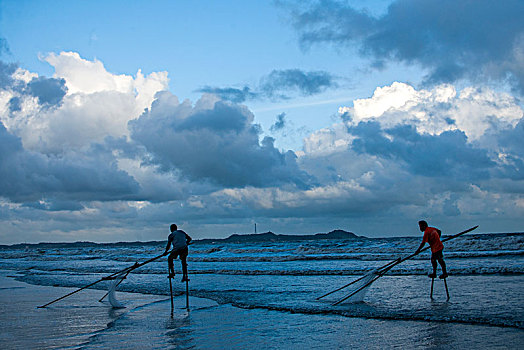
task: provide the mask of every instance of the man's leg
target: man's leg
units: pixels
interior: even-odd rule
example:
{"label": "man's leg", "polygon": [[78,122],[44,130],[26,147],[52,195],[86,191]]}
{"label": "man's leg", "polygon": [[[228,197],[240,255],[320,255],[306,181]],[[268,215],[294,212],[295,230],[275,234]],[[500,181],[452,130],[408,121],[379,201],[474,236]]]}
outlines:
{"label": "man's leg", "polygon": [[174,269],[174,265],[173,261],[176,256],[173,251],[168,257],[169,277],[174,277],[175,275]]}
{"label": "man's leg", "polygon": [[440,265],[442,270],[442,275],[440,276],[441,280],[443,278],[449,277],[448,276],[446,268],[446,265],[444,261],[443,256],[442,250],[438,253],[437,260]]}
{"label": "man's leg", "polygon": [[187,263],[188,249],[186,248],[180,252],[180,258],[182,266],[183,274],[182,282],[187,281],[189,281],[188,276],[187,267]]}
{"label": "man's leg", "polygon": [[437,263],[435,253],[432,253],[431,258],[431,262],[433,269],[433,273],[428,276],[431,278],[436,278]]}

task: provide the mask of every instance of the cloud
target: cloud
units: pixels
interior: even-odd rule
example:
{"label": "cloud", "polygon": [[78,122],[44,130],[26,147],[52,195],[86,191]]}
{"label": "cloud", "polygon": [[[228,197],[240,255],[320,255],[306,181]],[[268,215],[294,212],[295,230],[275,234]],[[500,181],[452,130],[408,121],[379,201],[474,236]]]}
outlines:
{"label": "cloud", "polygon": [[[474,220],[500,220],[502,214],[506,220],[515,220],[523,213],[517,203],[524,189],[522,178],[522,146],[517,142],[523,131],[523,113],[518,101],[507,94],[485,89],[465,88],[458,92],[452,85],[439,85],[430,90],[416,89],[406,84],[395,83],[377,89],[371,98],[355,100],[353,106],[340,108],[341,123],[316,131],[304,140],[304,152],[298,152],[297,166],[316,181],[306,188],[283,186],[256,186],[249,184],[225,187],[192,199],[193,205],[186,205],[177,212],[196,221],[211,217],[223,220],[234,220],[247,217],[280,218],[294,222],[308,222],[314,218],[336,222],[342,220],[382,222],[395,222],[396,218],[416,222],[420,217],[469,219]],[[494,206],[489,208],[483,203],[488,199]]]}
{"label": "cloud", "polygon": [[[52,231],[54,240],[96,239],[103,240],[154,239],[156,229],[175,219],[202,237],[241,231],[255,219],[277,232],[300,232],[343,226],[363,234],[375,228],[381,235],[405,233],[399,230],[383,233],[383,226],[402,228],[422,217],[437,218],[456,226],[467,219],[482,224],[508,222],[514,227],[524,214],[524,171],[524,116],[518,100],[508,94],[470,87],[460,89],[448,84],[435,85],[430,89],[418,89],[403,82],[377,88],[372,97],[354,100],[352,105],[339,108],[340,121],[305,138],[302,151],[282,151],[275,148],[273,137],[262,138],[262,128],[254,122],[255,117],[246,106],[205,93],[197,102],[183,101],[167,90],[167,77],[160,74],[125,76],[108,73],[100,62],[85,60],[74,54],[54,55],[57,72],[52,78],[41,77],[14,65],[0,64],[0,224],[0,241],[12,241],[11,234],[29,237],[26,232],[36,225],[40,231]],[[288,127],[286,114],[276,116],[272,131],[281,136]],[[84,75],[101,78],[102,83],[74,81]],[[125,229],[115,230],[115,222],[122,223]]]}
{"label": "cloud", "polygon": [[213,87],[207,86],[196,91],[199,92],[214,94],[224,100],[236,103],[241,103],[247,100],[264,99],[289,99],[291,95],[297,94],[304,96],[311,96],[323,92],[329,88],[337,88],[336,77],[325,71],[312,71],[306,72],[299,69],[288,69],[286,70],[275,70],[260,79],[258,86],[251,88],[245,85],[242,89],[231,87]]}
{"label": "cloud", "polygon": [[4,93],[0,101],[0,107],[4,112],[0,119],[9,130],[13,130],[22,139],[24,147],[46,153],[58,153],[73,149],[88,147],[93,142],[102,143],[106,137],[120,137],[128,134],[127,122],[139,116],[151,104],[156,93],[168,89],[168,80],[166,72],[152,73],[145,77],[139,69],[135,77],[127,75],[114,75],[106,71],[101,61],[89,61],[82,58],[76,53],[64,52],[58,54],[48,54],[44,59],[55,67],[55,78],[40,77],[16,66],[1,64],[0,69],[0,83],[3,87]]}
{"label": "cloud", "polygon": [[476,148],[467,142],[467,138],[462,131],[445,131],[439,135],[419,134],[414,127],[408,125],[395,127],[383,130],[377,122],[361,122],[357,126],[349,128],[348,132],[357,137],[352,144],[352,149],[358,152],[393,160],[404,162],[412,174],[433,177],[449,177],[471,181],[481,178],[489,178],[487,170],[496,164],[487,156],[487,150]]}
{"label": "cloud", "polygon": [[304,96],[310,96],[321,92],[328,88],[336,87],[337,86],[332,75],[323,71],[313,71],[307,72],[297,69],[289,69],[287,70],[274,70],[267,76],[262,79],[260,86],[260,90],[270,97],[277,97],[286,98],[286,94],[291,91],[295,91]]}
{"label": "cloud", "polygon": [[281,113],[277,116],[277,120],[275,122],[270,128],[271,131],[274,132],[281,130],[286,126],[286,119],[285,121],[286,113],[284,112],[282,113]]}
{"label": "cloud", "polygon": [[427,176],[440,176],[467,181],[487,180],[500,177],[515,177],[521,168],[522,156],[522,146],[516,141],[522,132],[523,112],[517,100],[504,93],[496,93],[488,89],[465,88],[458,94],[452,86],[446,85],[437,86],[431,90],[416,90],[407,84],[393,83],[392,85],[377,89],[371,98],[354,101],[354,107],[344,107],[339,110],[350,135],[344,139],[352,150],[386,159],[391,159],[404,163],[411,174]]}
{"label": "cloud", "polygon": [[7,100],[8,107],[11,112],[21,111],[21,105],[25,97],[34,97],[38,99],[38,104],[48,107],[52,107],[60,104],[67,91],[64,79],[59,79],[43,77],[39,77],[21,69],[17,65],[13,63],[8,64],[0,61],[0,89],[5,91],[2,100]]}
{"label": "cloud", "polygon": [[289,184],[304,187],[309,180],[308,176],[297,167],[295,154],[290,151],[282,153],[274,147],[274,139],[267,137],[259,142],[260,128],[253,123],[253,114],[245,107],[218,100],[210,95],[205,95],[193,107],[189,102],[179,103],[177,97],[167,92],[159,95],[149,110],[130,123],[131,135],[132,140],[144,146],[151,155],[149,163],[156,165],[164,171],[180,172],[182,176],[195,181],[209,181],[221,186],[232,187],[254,186],[261,187]]}
{"label": "cloud", "polygon": [[[312,202],[303,201],[305,207],[336,204],[338,208],[359,212],[344,201],[358,203],[366,210],[360,215],[381,218],[400,214],[405,217],[434,216],[460,215],[478,220],[486,218],[516,218],[523,209],[516,204],[524,191],[524,148],[520,141],[524,135],[524,115],[518,101],[506,94],[484,89],[465,88],[458,92],[450,85],[440,85],[431,90],[417,90],[406,84],[396,83],[377,89],[372,97],[354,101],[354,106],[340,108],[341,123],[315,132],[304,140],[304,152],[299,154],[299,166],[318,180],[317,193],[331,193],[330,203],[323,203],[316,197],[310,197]],[[343,183],[352,183],[355,191],[349,192],[342,190]],[[489,210],[482,202],[490,199],[494,206]],[[331,208],[333,214],[340,212],[335,208]],[[300,208],[306,213],[308,208]]]}
{"label": "cloud", "polygon": [[85,208],[78,201],[58,200],[52,199],[54,200],[45,199],[47,200],[42,200],[34,202],[28,202],[23,204],[23,207],[33,208],[33,209],[58,212],[59,211],[79,211]]}
{"label": "cloud", "polygon": [[391,61],[411,64],[415,63],[429,70],[425,81],[432,84],[446,82],[453,82],[459,79],[466,78],[472,81],[509,80],[520,93],[524,93],[524,11],[524,2],[513,0],[495,3],[487,0],[477,1],[444,1],[434,0],[421,2],[416,0],[399,0],[392,2],[385,14],[375,17],[364,10],[358,10],[351,5],[339,1],[324,0],[314,2],[306,9],[301,8],[293,11],[294,24],[300,35],[300,42],[304,47],[319,43],[331,43],[338,46],[359,47],[362,55],[371,58],[374,66],[380,67]]}
{"label": "cloud", "polygon": [[10,54],[10,51],[9,46],[7,40],[2,37],[0,37],[0,57],[1,57],[5,54]]}
{"label": "cloud", "polygon": [[257,93],[253,93],[249,87],[245,86],[244,88],[240,89],[230,87],[222,88],[206,86],[198,90],[198,92],[213,94],[217,96],[221,99],[226,101],[230,101],[234,103],[241,103],[247,100],[255,99],[260,95]]}
{"label": "cloud", "polygon": [[[145,107],[149,107],[157,91],[167,88],[167,76],[154,73],[145,78],[139,71],[135,78],[119,76],[108,81],[123,79],[129,86],[124,89],[122,84],[98,85],[100,92],[91,86],[75,85],[72,93],[68,79],[75,80],[78,75],[76,69],[89,76],[91,80],[97,80],[98,76],[112,76],[101,66],[79,58],[78,54],[63,53],[59,55],[52,55],[57,70],[65,76],[52,78],[40,77],[13,64],[0,63],[0,147],[1,151],[0,174],[0,197],[18,203],[25,203],[29,207],[50,210],[78,210],[83,207],[85,201],[104,201],[139,200],[155,194],[144,191],[132,175],[119,168],[118,152],[122,149],[109,142],[112,138],[124,138],[128,132],[127,122],[139,116]],[[63,60],[67,61],[67,67],[61,66]]]}
{"label": "cloud", "polygon": [[0,61],[0,88],[5,89],[6,87],[10,87],[13,83],[13,79],[12,76],[15,72],[17,68],[17,65],[13,63],[7,63]]}
{"label": "cloud", "polygon": [[0,196],[15,202],[33,202],[48,198],[60,200],[72,199],[77,201],[88,200],[113,200],[135,198],[138,192],[138,185],[133,178],[117,168],[115,159],[110,152],[105,151],[99,147],[94,147],[83,154],[77,153],[60,156],[47,156],[40,153],[29,151],[24,149],[20,138],[12,134],[0,122]]}
{"label": "cloud", "polygon": [[43,77],[39,77],[37,78],[33,78],[27,85],[27,90],[30,95],[37,97],[40,104],[56,105],[60,103],[67,92],[67,88],[65,86],[65,79],[56,79],[52,78],[50,79]]}
{"label": "cloud", "polygon": [[445,84],[436,86],[429,90],[423,89],[417,90],[413,87],[404,83],[395,82],[389,86],[378,87],[371,98],[355,100],[352,107],[340,107],[339,112],[345,120],[354,125],[362,121],[376,120],[383,127],[391,127],[408,124],[414,126],[419,133],[439,134],[445,131],[462,130],[470,140],[477,140],[489,130],[493,128],[506,129],[514,127],[523,116],[523,112],[515,98],[505,93],[496,93],[489,89],[480,89],[468,87],[458,93],[453,86]]}

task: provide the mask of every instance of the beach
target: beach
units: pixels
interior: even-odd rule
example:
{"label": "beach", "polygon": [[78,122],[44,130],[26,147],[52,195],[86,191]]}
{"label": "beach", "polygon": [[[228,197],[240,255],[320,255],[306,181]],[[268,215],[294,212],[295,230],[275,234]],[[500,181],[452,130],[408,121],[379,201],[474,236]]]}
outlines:
{"label": "beach", "polygon": [[114,309],[107,303],[98,302],[104,291],[87,289],[42,310],[36,307],[75,289],[57,287],[37,286],[17,281],[9,277],[4,270],[0,279],[0,322],[2,329],[0,340],[3,349],[230,349],[343,349],[347,348],[360,349],[410,348],[415,349],[462,349],[466,348],[507,349],[521,349],[524,343],[524,331],[520,329],[439,322],[408,321],[355,318],[333,315],[316,315],[284,312],[261,309],[246,309],[234,307],[229,304],[220,305],[210,299],[190,297],[190,311],[185,310],[185,296],[175,297],[175,310],[171,316],[169,297],[145,294],[117,292],[119,300],[126,305],[126,309]]}
{"label": "beach", "polygon": [[[174,310],[172,316],[166,258],[156,260],[132,271],[117,288],[115,298],[124,308],[113,308],[107,300],[97,301],[107,292],[110,283],[101,278],[159,255],[165,242],[103,244],[85,243],[3,246],[0,258],[0,346],[4,349],[322,349],[524,349],[524,234],[467,235],[446,244],[445,258],[451,275],[447,280],[450,297],[448,301],[443,280],[435,279],[433,299],[430,298],[429,253],[402,263],[367,287],[359,300],[349,300],[333,306],[354,289],[348,287],[321,299],[316,298],[400,257],[410,255],[418,244],[419,238],[366,239],[238,243],[210,242],[191,245],[189,259],[189,313],[186,309],[185,283],[181,283],[180,262],[175,263],[176,276],[173,280]],[[43,308],[38,307],[70,292],[100,280],[94,286]]]}

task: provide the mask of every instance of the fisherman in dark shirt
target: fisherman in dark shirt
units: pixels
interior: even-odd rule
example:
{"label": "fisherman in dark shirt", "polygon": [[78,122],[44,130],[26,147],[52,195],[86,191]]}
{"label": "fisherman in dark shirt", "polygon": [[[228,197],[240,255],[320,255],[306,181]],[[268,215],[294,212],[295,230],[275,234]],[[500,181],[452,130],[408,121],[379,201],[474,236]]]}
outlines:
{"label": "fisherman in dark shirt", "polygon": [[427,222],[422,220],[423,221],[419,221],[419,225],[420,231],[424,232],[423,239],[421,243],[416,252],[418,253],[423,247],[425,243],[429,243],[432,252],[431,261],[433,269],[433,273],[429,274],[429,278],[436,278],[437,262],[441,265],[442,273],[439,277],[440,279],[444,279],[448,277],[446,269],[446,265],[444,261],[442,252],[444,247],[440,239],[441,231],[436,228],[428,226]]}
{"label": "fisherman in dark shirt", "polygon": [[169,250],[172,244],[173,248],[168,258],[169,278],[173,278],[175,276],[173,260],[180,256],[182,266],[183,274],[182,282],[189,281],[188,276],[187,270],[187,266],[188,246],[193,239],[183,231],[177,229],[177,224],[171,224],[170,229],[171,233],[169,234],[167,244],[163,255],[167,255]]}

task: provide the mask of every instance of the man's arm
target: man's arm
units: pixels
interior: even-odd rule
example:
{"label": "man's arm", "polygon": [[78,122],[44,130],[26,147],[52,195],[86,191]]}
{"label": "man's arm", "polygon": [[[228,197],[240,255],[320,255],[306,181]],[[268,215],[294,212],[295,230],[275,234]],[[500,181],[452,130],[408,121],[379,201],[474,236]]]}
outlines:
{"label": "man's arm", "polygon": [[418,248],[417,247],[416,253],[418,253],[423,247],[425,243],[425,241],[422,241]]}
{"label": "man's arm", "polygon": [[168,238],[167,244],[164,252],[163,255],[167,255],[170,247],[171,246],[172,238],[171,234]]}
{"label": "man's arm", "polygon": [[192,239],[188,234],[184,232],[184,233],[186,237],[186,244],[187,244],[189,245],[192,240]]}

